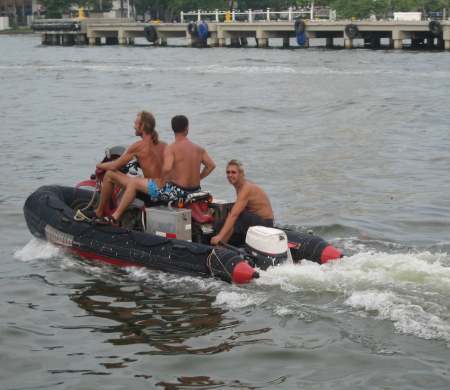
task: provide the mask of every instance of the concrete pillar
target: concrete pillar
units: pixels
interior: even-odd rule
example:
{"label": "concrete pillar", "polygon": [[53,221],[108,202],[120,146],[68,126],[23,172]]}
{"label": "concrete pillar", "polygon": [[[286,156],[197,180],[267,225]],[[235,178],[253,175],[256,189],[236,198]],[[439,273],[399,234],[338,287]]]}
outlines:
{"label": "concrete pillar", "polygon": [[445,50],[450,50],[450,25],[445,25],[443,29],[443,33],[444,47]]}
{"label": "concrete pillar", "polygon": [[192,39],[190,34],[186,31],[186,37],[185,35],[186,44],[189,48],[192,44]]}
{"label": "concrete pillar", "polygon": [[118,44],[122,46],[126,46],[127,44],[127,37],[124,30],[123,29],[119,29],[118,32]]}
{"label": "concrete pillar", "polygon": [[288,37],[283,37],[283,48],[289,48],[290,46],[290,38]]}
{"label": "concrete pillar", "polygon": [[347,49],[352,49],[353,47],[353,39],[345,38],[344,41],[344,47]]}
{"label": "concrete pillar", "polygon": [[213,31],[210,33],[209,42],[210,46],[217,47],[219,43],[218,40],[218,36],[217,31]]}
{"label": "concrete pillar", "polygon": [[219,38],[218,40],[217,36],[212,36],[210,39],[210,46],[215,47],[219,46]]}
{"label": "concrete pillar", "polygon": [[393,48],[396,49],[402,49],[402,45],[404,37],[404,33],[397,28],[393,30],[392,34],[393,44]]}
{"label": "concrete pillar", "polygon": [[257,29],[256,32],[257,43],[257,47],[262,48],[268,47],[269,45],[269,38],[267,33],[261,29]]}
{"label": "concrete pillar", "polygon": [[258,41],[258,47],[263,48],[267,48],[269,46],[269,42],[268,38],[259,38]]}

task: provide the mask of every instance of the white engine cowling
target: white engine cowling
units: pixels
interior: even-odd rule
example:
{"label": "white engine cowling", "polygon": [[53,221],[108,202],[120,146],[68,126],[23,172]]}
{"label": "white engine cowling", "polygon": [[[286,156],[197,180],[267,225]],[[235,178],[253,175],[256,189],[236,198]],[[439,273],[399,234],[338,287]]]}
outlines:
{"label": "white engine cowling", "polygon": [[246,244],[250,250],[250,252],[255,252],[254,255],[258,254],[278,259],[283,258],[291,259],[287,236],[285,232],[279,229],[261,226],[253,226],[248,229],[246,236]]}

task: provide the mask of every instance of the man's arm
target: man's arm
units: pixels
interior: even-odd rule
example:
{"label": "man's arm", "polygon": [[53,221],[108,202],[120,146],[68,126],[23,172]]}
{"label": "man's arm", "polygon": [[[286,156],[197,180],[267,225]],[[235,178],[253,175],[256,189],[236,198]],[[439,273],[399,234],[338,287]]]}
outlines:
{"label": "man's arm", "polygon": [[200,180],[201,180],[206,177],[215,169],[216,165],[212,159],[206,151],[205,149],[203,152],[202,158],[202,162],[204,166],[200,174]]}
{"label": "man's arm", "polygon": [[241,190],[236,200],[236,201],[227,217],[223,226],[219,233],[215,236],[211,238],[211,245],[217,245],[221,240],[227,241],[230,237],[237,219],[247,206],[250,194],[250,188],[246,188]]}
{"label": "man's arm", "polygon": [[168,182],[173,168],[174,162],[174,154],[170,145],[165,147],[163,160],[162,173],[162,178],[164,182]]}
{"label": "man's arm", "polygon": [[136,144],[133,144],[127,149],[125,153],[121,155],[118,159],[108,162],[99,163],[95,166],[98,168],[106,171],[109,170],[117,170],[123,167],[130,161],[135,157],[136,148]]}

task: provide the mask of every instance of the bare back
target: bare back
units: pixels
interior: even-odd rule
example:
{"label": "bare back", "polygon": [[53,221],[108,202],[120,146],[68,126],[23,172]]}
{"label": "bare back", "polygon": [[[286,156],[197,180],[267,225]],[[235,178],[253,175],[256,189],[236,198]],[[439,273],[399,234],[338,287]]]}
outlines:
{"label": "bare back", "polygon": [[142,170],[145,178],[151,178],[156,179],[162,177],[162,171],[164,151],[166,147],[165,143],[160,141],[155,145],[151,139],[144,139],[133,144],[129,149],[129,152],[133,154],[137,159]]}
{"label": "bare back", "polygon": [[205,150],[199,146],[193,143],[188,138],[184,138],[181,140],[177,140],[168,146],[165,153],[165,159],[171,160],[171,169],[168,179],[175,184],[183,188],[196,188],[200,186],[200,176],[202,163],[204,163]]}

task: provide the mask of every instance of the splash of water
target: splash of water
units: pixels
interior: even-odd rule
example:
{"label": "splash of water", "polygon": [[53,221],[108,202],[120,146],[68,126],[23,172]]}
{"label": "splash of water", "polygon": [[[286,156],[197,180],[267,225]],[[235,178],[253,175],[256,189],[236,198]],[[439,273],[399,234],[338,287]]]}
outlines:
{"label": "splash of water", "polygon": [[49,259],[57,256],[60,254],[60,250],[56,247],[48,242],[33,238],[22,248],[15,251],[14,256],[17,259],[21,261],[26,262],[38,259]]}

